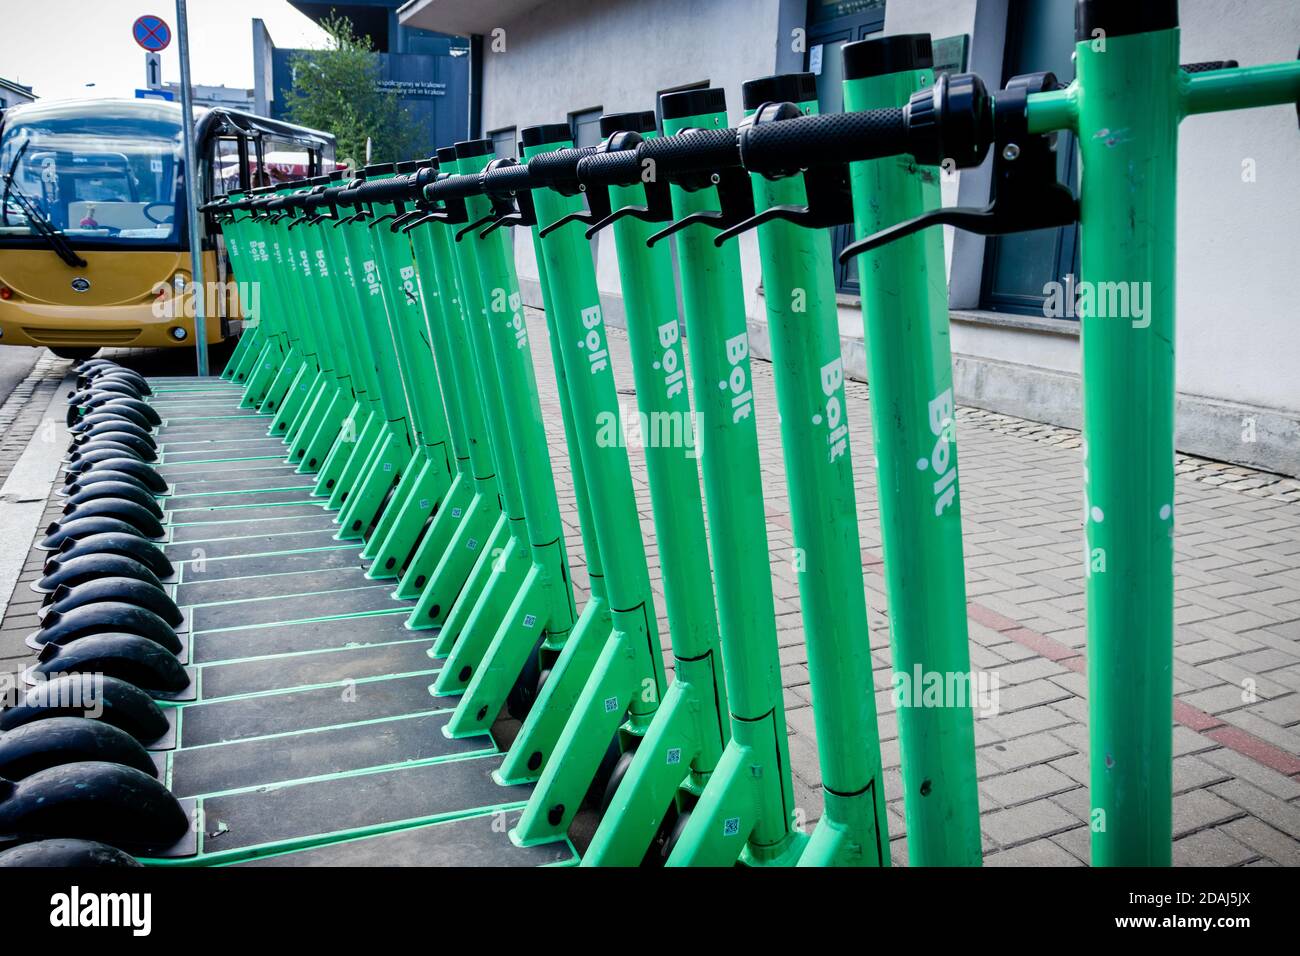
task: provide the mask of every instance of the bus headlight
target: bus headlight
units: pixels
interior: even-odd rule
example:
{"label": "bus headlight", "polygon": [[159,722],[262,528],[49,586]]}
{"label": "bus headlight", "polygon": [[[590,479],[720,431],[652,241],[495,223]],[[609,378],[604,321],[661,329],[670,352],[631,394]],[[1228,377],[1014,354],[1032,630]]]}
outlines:
{"label": "bus headlight", "polygon": [[174,326],[169,329],[169,334],[178,342],[186,340],[187,334],[185,329],[179,326]]}

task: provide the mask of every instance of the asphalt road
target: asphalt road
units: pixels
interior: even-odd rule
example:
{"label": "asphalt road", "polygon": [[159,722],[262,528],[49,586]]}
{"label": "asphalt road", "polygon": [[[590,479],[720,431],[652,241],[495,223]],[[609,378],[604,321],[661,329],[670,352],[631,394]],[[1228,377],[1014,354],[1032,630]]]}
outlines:
{"label": "asphalt road", "polygon": [[24,379],[37,361],[45,352],[41,349],[24,346],[0,346],[0,405],[8,397],[16,385]]}

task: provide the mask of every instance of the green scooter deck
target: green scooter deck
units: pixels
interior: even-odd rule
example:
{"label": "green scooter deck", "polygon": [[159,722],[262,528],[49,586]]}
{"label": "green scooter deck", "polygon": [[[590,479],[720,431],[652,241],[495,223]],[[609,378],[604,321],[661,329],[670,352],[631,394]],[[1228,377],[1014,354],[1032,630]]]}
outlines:
{"label": "green scooter deck", "polygon": [[431,692],[441,667],[428,653],[434,635],[404,626],[413,602],[393,598],[392,584],[366,579],[360,542],[338,540],[333,516],[286,460],[284,443],[266,435],[270,417],[239,407],[243,387],[216,379],[151,379],[154,406],[165,421],[158,431],[160,472],[171,494],[162,499],[168,536],[163,548],[178,571],[171,589],[186,618],[188,664],[197,678],[196,700],[163,704],[176,709],[177,747],[166,754],[166,781],[179,798],[197,801],[201,825],[197,856],[148,862],[170,865],[566,865],[578,861],[570,843],[519,849],[507,836],[532,788],[500,785],[491,777],[504,756],[492,734],[456,739],[443,733],[456,701]]}

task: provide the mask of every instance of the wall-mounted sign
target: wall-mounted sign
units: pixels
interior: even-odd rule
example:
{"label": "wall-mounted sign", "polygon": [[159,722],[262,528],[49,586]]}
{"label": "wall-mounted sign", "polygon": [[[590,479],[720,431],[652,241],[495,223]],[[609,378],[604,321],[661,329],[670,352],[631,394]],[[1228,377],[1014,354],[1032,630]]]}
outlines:
{"label": "wall-mounted sign", "polygon": [[376,83],[377,88],[383,91],[391,91],[404,98],[428,98],[446,96],[446,84],[441,82],[397,80],[381,80]]}

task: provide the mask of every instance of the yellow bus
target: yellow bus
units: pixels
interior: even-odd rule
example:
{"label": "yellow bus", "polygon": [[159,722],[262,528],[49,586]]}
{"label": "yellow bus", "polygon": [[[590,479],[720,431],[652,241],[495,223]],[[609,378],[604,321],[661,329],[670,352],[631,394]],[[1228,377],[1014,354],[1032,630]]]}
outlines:
{"label": "yellow bus", "polygon": [[[0,120],[0,344],[47,347],[64,358],[86,358],[102,347],[193,347],[194,322],[170,301],[181,282],[189,289],[191,269],[184,195],[180,104],[156,99],[77,99],[35,102],[7,109]],[[200,169],[201,203],[229,191],[293,180],[334,170],[335,139],[329,134],[229,109],[196,110],[196,156]],[[218,230],[205,220],[201,225],[207,298],[206,341],[214,345],[238,333],[241,321]]]}

